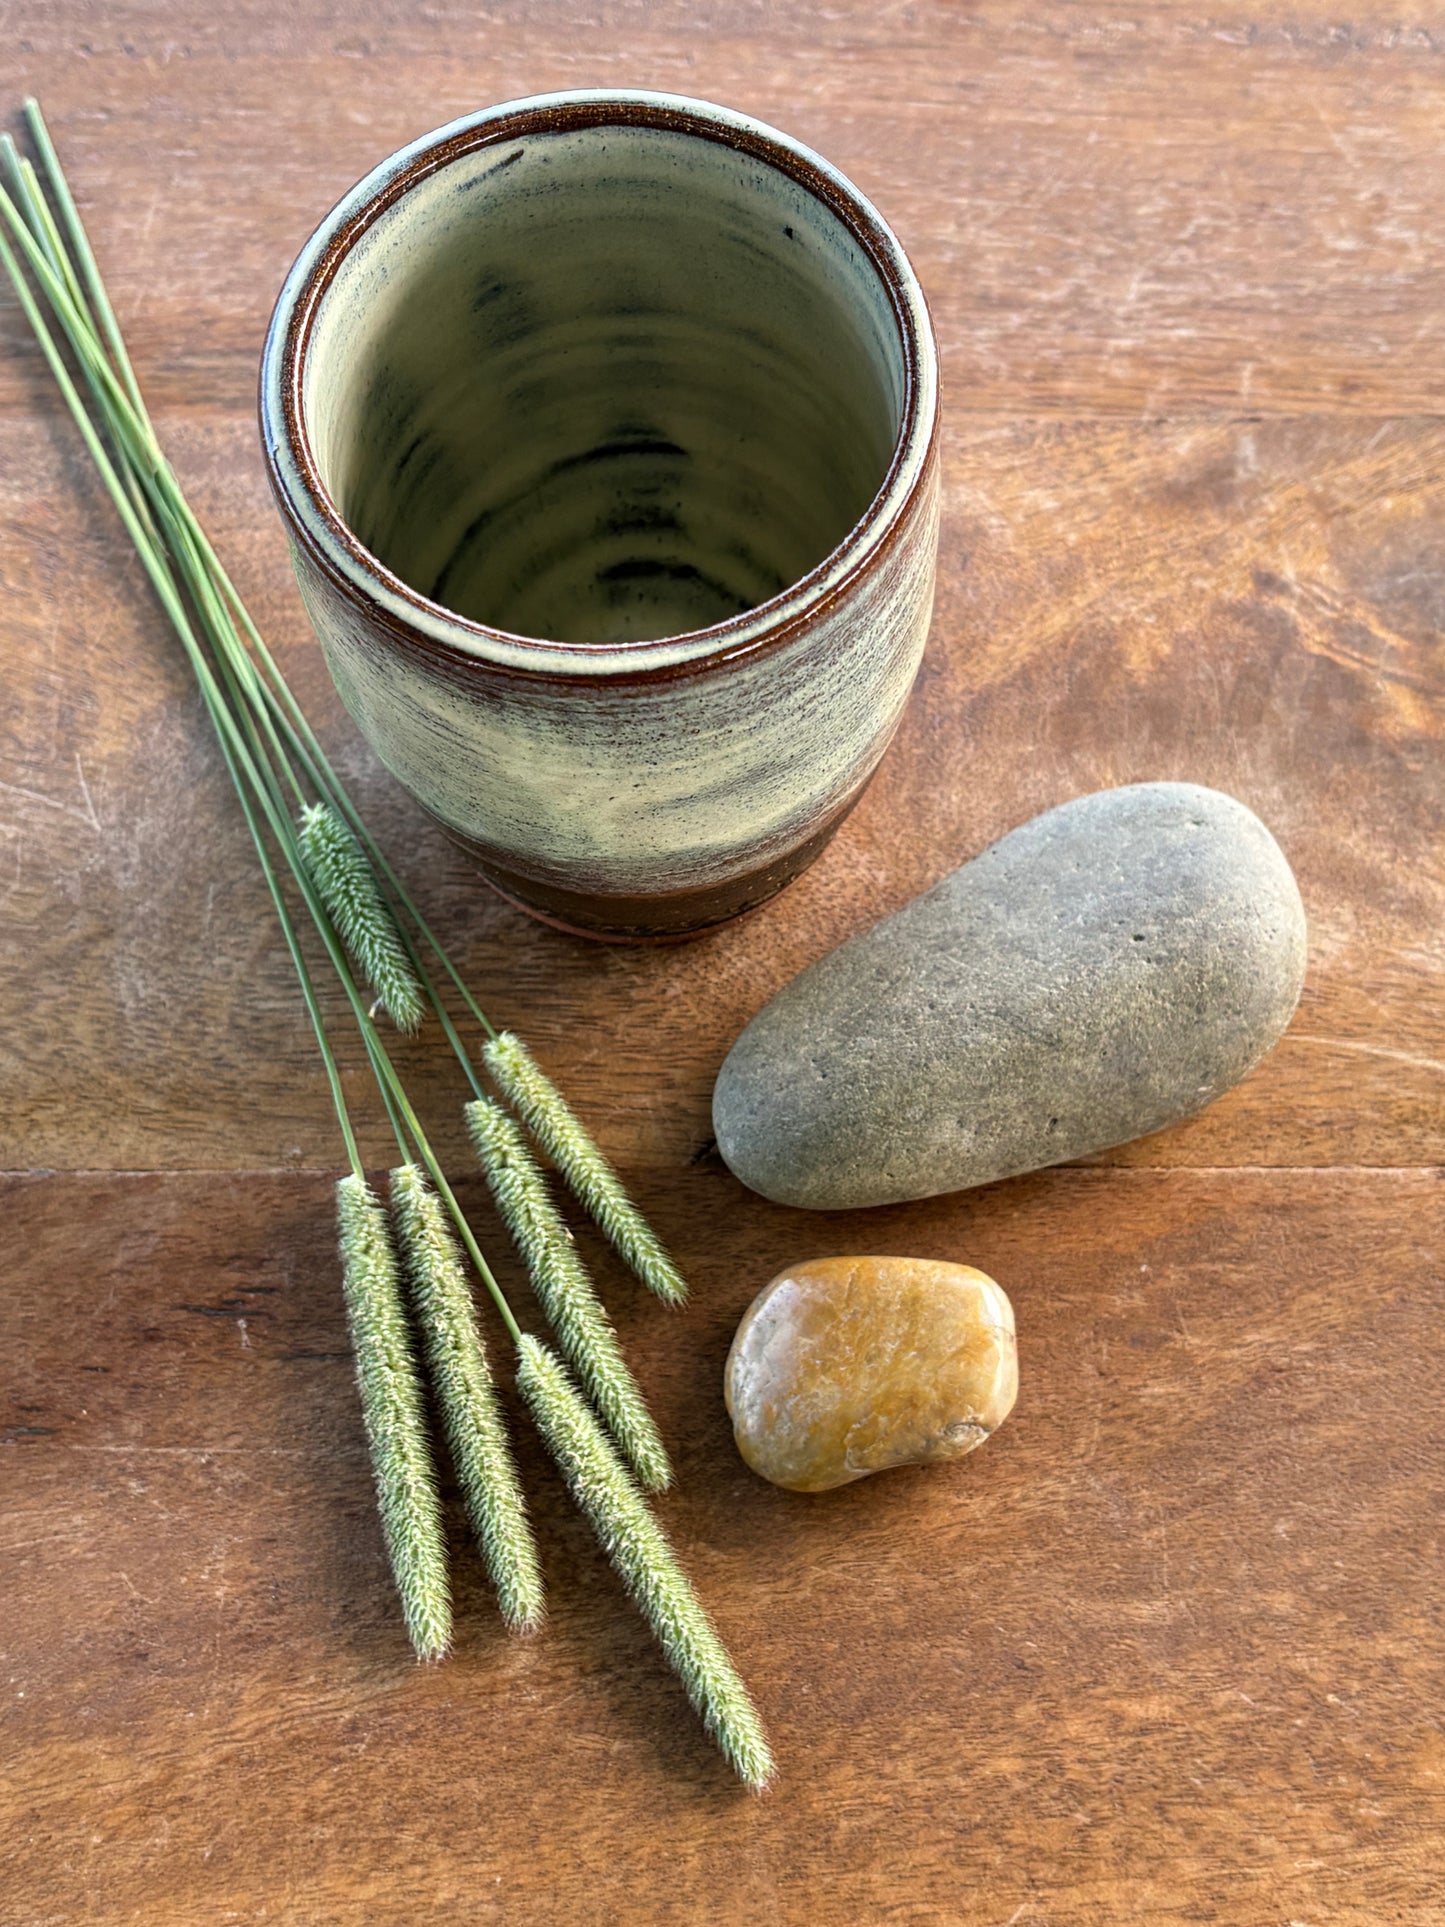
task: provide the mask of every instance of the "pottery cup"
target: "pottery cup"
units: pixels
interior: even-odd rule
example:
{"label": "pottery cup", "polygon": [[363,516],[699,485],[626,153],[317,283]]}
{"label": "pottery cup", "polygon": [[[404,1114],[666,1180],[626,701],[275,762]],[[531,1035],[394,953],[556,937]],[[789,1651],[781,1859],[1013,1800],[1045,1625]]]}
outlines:
{"label": "pottery cup", "polygon": [[342,700],[387,767],[478,863],[496,889],[535,914],[585,935],[632,939],[691,935],[763,902],[817,856],[863,791],[898,723],[929,630],[937,524],[936,355],[924,298],[898,242],[870,204],[829,164],[785,135],[718,106],[655,94],[587,92],[517,100],[450,124],[385,160],[335,207],[301,253],[276,303],[261,370],[261,432],[305,601]]}

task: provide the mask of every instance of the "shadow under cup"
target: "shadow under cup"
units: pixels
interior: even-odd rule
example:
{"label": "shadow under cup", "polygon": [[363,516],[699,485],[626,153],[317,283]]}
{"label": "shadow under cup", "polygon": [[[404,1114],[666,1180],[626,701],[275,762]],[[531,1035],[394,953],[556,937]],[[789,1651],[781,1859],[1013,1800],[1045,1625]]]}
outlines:
{"label": "shadow under cup", "polygon": [[332,214],[297,263],[277,306],[263,370],[262,427],[307,604],[343,700],[389,767],[480,861],[490,880],[529,909],[591,935],[686,935],[759,903],[811,861],[857,798],[892,735],[927,633],[935,527],[933,348],[921,295],[893,236],[841,177],[784,137],[718,109],[653,96],[587,95],[513,104],[443,130],[385,163]]}

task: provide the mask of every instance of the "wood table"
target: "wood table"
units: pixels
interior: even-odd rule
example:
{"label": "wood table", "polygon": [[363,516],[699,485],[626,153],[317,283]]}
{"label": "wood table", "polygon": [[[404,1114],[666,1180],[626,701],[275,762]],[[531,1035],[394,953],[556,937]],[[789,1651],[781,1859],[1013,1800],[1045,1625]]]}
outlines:
{"label": "wood table", "polygon": [[[459,1622],[455,1656],[432,1669],[411,1663],[383,1559],[344,1333],[330,1207],[341,1148],[288,964],[186,670],[8,297],[0,314],[4,1187],[0,1673],[6,1711],[0,1918],[14,1923],[935,1922],[974,1927],[1445,1922],[1441,1627],[1445,798],[1441,769],[1445,555],[1445,51],[1428,14],[1173,5],[843,3],[316,0],[11,0],[1,9],[8,113],[38,92],[79,193],[164,439],[246,596],[388,844],[495,1013],[524,1030],[621,1166],[695,1282],[692,1309],[668,1316],[601,1258],[598,1270],[682,1476],[660,1511],[765,1711],[783,1774],[761,1799],[735,1788],[533,1440],[518,1430],[552,1597],[542,1637],[505,1637],[451,1501]],[[763,914],[691,947],[613,950],[566,940],[494,900],[369,757],[333,696],[294,591],[253,424],[257,350],[281,276],[319,215],[386,151],[458,113],[531,90],[646,85],[717,99],[783,126],[839,163],[894,222],[931,296],[946,370],[945,503],[934,636],[899,739],[861,808],[815,869]],[[761,1203],[709,1151],[710,1080],[737,1029],[794,972],[1045,806],[1100,786],[1169,776],[1221,786],[1261,813],[1295,865],[1312,924],[1309,985],[1288,1037],[1247,1082],[1192,1123],[1079,1165],[921,1205],[824,1218]],[[733,1325],[785,1261],[843,1250],[950,1256],[995,1273],[1017,1307],[1023,1388],[1011,1423],[975,1458],[804,1499],[765,1487],[735,1457],[719,1386]],[[404,1056],[450,1160],[468,1170],[455,1083],[435,1032]],[[376,1166],[388,1155],[355,1044],[341,1044]],[[501,1254],[479,1182],[461,1192]]]}

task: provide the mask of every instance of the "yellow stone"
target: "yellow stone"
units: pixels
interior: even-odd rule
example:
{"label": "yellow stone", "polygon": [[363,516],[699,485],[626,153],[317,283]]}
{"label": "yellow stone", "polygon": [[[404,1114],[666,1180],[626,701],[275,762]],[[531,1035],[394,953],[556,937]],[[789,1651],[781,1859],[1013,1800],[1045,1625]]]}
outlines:
{"label": "yellow stone", "polygon": [[752,1469],[779,1486],[802,1492],[820,1492],[898,1465],[955,1459],[977,1449],[1008,1416],[1017,1396],[1017,1357],[1012,1307],[999,1285],[975,1268],[941,1261],[883,1257],[840,1257],[800,1263],[779,1274],[754,1300],[736,1331],[725,1369],[725,1397],[740,1453]]}

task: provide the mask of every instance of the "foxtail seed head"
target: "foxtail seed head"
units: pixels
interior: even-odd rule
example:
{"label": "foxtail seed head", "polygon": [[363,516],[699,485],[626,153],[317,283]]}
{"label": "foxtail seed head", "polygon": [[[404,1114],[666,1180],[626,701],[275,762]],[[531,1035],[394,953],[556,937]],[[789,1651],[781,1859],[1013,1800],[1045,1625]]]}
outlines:
{"label": "foxtail seed head", "polygon": [[671,1306],[681,1306],[688,1296],[686,1283],[622,1185],[607,1159],[519,1038],[506,1031],[491,1040],[484,1049],[485,1062],[501,1089],[615,1249],[655,1295]]}
{"label": "foxtail seed head", "polygon": [[673,1476],[666,1451],[605,1312],[519,1124],[497,1104],[483,1097],[466,1105],[467,1124],[497,1207],[526,1263],[536,1294],[565,1354],[621,1452],[644,1485],[655,1491],[667,1490]]}
{"label": "foxtail seed head", "polygon": [[304,865],[351,957],[391,1019],[404,1032],[415,1032],[424,1016],[423,994],[391,908],[381,891],[377,877],[355,836],[328,804],[316,803],[304,808],[298,841]]}
{"label": "foxtail seed head", "polygon": [[463,1262],[441,1202],[418,1165],[408,1163],[391,1172],[391,1198],[405,1258],[414,1309],[468,1517],[496,1591],[504,1622],[515,1631],[535,1631],[545,1616],[543,1585],[535,1544]]}
{"label": "foxtail seed head", "polygon": [[655,1634],[708,1730],[741,1779],[759,1791],[773,1776],[774,1764],[757,1712],[716,1631],[678,1563],[672,1547],[558,1359],[535,1338],[521,1339],[518,1384],[548,1449],[561,1470],[573,1496]]}
{"label": "foxtail seed head", "polygon": [[386,1215],[364,1180],[353,1174],[338,1182],[337,1197],[344,1293],[358,1385],[384,1536],[409,1635],[420,1659],[438,1658],[446,1652],[451,1637],[451,1607],[442,1524],[419,1379],[415,1368]]}

